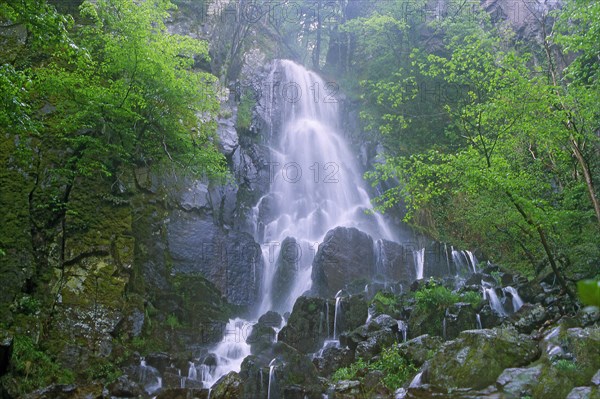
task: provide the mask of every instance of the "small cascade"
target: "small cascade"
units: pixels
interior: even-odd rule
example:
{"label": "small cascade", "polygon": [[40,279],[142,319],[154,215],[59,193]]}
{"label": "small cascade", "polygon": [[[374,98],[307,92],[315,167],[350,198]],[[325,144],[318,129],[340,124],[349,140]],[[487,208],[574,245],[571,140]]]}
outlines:
{"label": "small cascade", "polygon": [[402,333],[403,338],[403,342],[406,342],[407,340],[408,323],[402,320],[397,320],[397,323],[399,331]]}
{"label": "small cascade", "polygon": [[423,372],[422,371],[418,373],[409,384],[409,388],[416,388],[422,385],[422,376]]}
{"label": "small cascade", "polygon": [[210,399],[211,398],[212,388],[208,388],[208,390],[207,399]]}
{"label": "small cascade", "polygon": [[365,324],[368,324],[371,320],[373,316],[373,311],[371,307],[369,307],[368,310],[368,314]]}
{"label": "small cascade", "polygon": [[475,273],[477,273],[477,269],[478,261],[475,256],[471,251],[465,250],[467,251],[463,251],[463,253],[466,253],[466,256],[472,268],[472,272]]}
{"label": "small cascade", "polygon": [[326,299],[325,303],[326,305],[326,316],[327,334],[328,339],[330,336],[330,326],[329,309],[329,303]]}
{"label": "small cascade", "polygon": [[342,290],[341,290],[335,295],[336,299],[334,317],[334,329],[333,340],[337,340],[338,338],[338,320],[340,316],[341,318],[341,298]]}
{"label": "small cascade", "polygon": [[[213,381],[212,374],[211,376],[210,370],[210,366],[209,366],[205,364],[201,364],[199,367],[199,375],[200,379],[199,379],[203,384],[204,387],[209,387],[212,385]],[[189,376],[189,371],[188,374]]]}
{"label": "small cascade", "polygon": [[487,299],[492,309],[499,315],[503,317],[507,316],[507,315],[498,296],[497,296],[495,288],[486,283],[482,280],[483,300]]}
{"label": "small cascade", "polygon": [[442,326],[442,336],[444,340],[446,340],[447,334],[447,324],[446,320],[447,320],[445,316],[444,315]]}
{"label": "small cascade", "polygon": [[510,286],[508,286],[502,289],[506,293],[510,293],[512,297],[513,311],[516,312],[522,307],[524,302],[523,301],[519,295],[516,289]]}
{"label": "small cascade", "polygon": [[448,244],[444,243],[444,251],[446,259],[447,267],[448,271],[448,275],[451,275],[450,261],[448,253],[447,245]]}
{"label": "small cascade", "polygon": [[477,313],[476,316],[476,324],[478,329],[483,329],[481,321],[481,318],[479,313]]}
{"label": "small cascade", "polygon": [[143,385],[145,391],[150,395],[162,388],[162,379],[158,370],[153,367],[147,365],[145,359],[142,357],[140,360],[140,384]]}
{"label": "small cascade", "polygon": [[272,360],[269,365],[269,377],[268,386],[267,399],[271,399],[271,394],[272,384],[274,383],[275,377],[276,359],[272,359]]}
{"label": "small cascade", "polygon": [[217,359],[217,365],[213,372],[209,373],[210,379],[203,379],[204,382],[212,384],[224,375],[231,371],[239,372],[244,358],[250,354],[250,346],[246,341],[252,330],[252,325],[241,318],[232,319],[227,323],[223,340],[210,351],[216,355]]}
{"label": "small cascade", "polygon": [[424,278],[424,262],[425,248],[421,248],[423,249],[413,251],[413,255],[415,264],[416,276],[416,280],[420,280]]}
{"label": "small cascade", "polygon": [[197,380],[197,370],[195,365],[194,362],[189,362],[189,365],[188,374],[187,378],[191,380]]}

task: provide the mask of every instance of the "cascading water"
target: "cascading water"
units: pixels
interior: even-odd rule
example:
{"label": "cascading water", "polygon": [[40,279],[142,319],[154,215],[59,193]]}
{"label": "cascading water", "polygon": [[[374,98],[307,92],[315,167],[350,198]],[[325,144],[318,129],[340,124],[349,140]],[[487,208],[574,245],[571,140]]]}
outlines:
{"label": "cascading water", "polygon": [[510,286],[507,286],[502,290],[511,294],[512,298],[513,311],[516,312],[522,307],[524,302],[523,301],[519,295],[516,289]]}
{"label": "cascading water", "polygon": [[506,313],[501,302],[496,293],[496,289],[483,281],[482,280],[483,300],[487,299],[490,303],[490,307],[499,315],[505,317]]}
{"label": "cascading water", "polygon": [[[275,80],[266,96],[270,100],[269,109],[278,108],[281,121],[279,133],[273,130],[271,140],[271,184],[269,196],[273,199],[272,220],[264,226],[263,236],[256,237],[261,244],[282,242],[287,237],[294,237],[301,254],[297,259],[296,270],[293,283],[283,302],[275,304],[273,300],[273,278],[276,272],[276,260],[279,254],[279,245],[263,246],[266,262],[263,285],[264,295],[258,314],[274,309],[281,312],[290,311],[296,299],[311,286],[312,261],[318,244],[329,230],[337,226],[356,227],[370,234],[375,238],[394,239],[392,234],[379,214],[366,215],[364,211],[372,208],[355,158],[339,131],[339,112],[335,97],[328,95],[328,84],[316,74],[289,60],[277,60],[269,76]],[[271,121],[271,126],[278,125]]]}
{"label": "cascading water", "polygon": [[421,248],[423,249],[413,251],[414,260],[416,271],[416,279],[419,280],[423,279],[424,275],[424,262],[425,248]]}
{"label": "cascading water", "polygon": [[[296,299],[311,287],[312,262],[318,246],[328,231],[338,226],[355,227],[370,234],[372,238],[394,240],[394,236],[379,214],[364,212],[372,208],[357,162],[341,134],[337,101],[328,88],[332,87],[316,74],[289,60],[275,60],[270,72],[262,99],[269,128],[266,139],[270,149],[270,192],[261,198],[253,209],[255,240],[262,246],[264,266],[261,301],[255,312],[256,318],[272,309],[282,314],[291,310]],[[253,324],[240,319],[229,321],[224,341],[210,351],[217,355],[217,367],[203,381],[207,385],[212,384],[229,371],[239,371],[243,358],[250,354],[250,348],[244,339],[233,341],[226,336],[230,330],[237,330],[236,323]],[[273,282],[278,270],[281,245],[287,237],[294,238],[296,247],[291,284],[282,292],[276,292]],[[259,217],[262,204],[269,197],[269,218],[263,222]],[[335,315],[333,339],[326,342],[330,345],[337,343],[337,316]],[[336,301],[336,315],[339,311],[339,297]]]}
{"label": "cascading water", "polygon": [[341,317],[341,297],[342,291],[340,290],[336,295],[336,299],[334,317],[334,327],[333,340],[337,340],[338,339],[337,334],[338,336],[338,317]]}
{"label": "cascading water", "polygon": [[272,386],[274,383],[275,377],[276,359],[272,359],[272,360],[269,365],[269,379],[268,384],[267,399],[271,399],[271,392]]}
{"label": "cascading water", "polygon": [[477,313],[476,316],[476,324],[478,329],[482,329],[483,328],[482,325],[481,318],[479,313]]}

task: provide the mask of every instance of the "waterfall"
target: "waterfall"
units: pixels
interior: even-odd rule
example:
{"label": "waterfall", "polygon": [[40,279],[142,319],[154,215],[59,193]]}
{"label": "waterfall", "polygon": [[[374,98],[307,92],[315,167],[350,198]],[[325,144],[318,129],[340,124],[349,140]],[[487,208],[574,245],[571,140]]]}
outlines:
{"label": "waterfall", "polygon": [[[269,75],[276,82],[267,82],[270,92],[263,97],[272,118],[280,117],[280,125],[271,120],[270,127],[279,127],[270,131],[269,144],[271,151],[271,183],[269,195],[273,198],[271,221],[265,224],[263,237],[255,237],[263,247],[263,255],[266,259],[262,285],[263,297],[258,311],[259,315],[274,308],[282,313],[291,310],[296,299],[311,287],[312,260],[316,251],[314,244],[321,242],[327,231],[337,226],[356,227],[376,238],[394,239],[393,235],[379,214],[366,215],[364,211],[372,208],[357,161],[341,133],[337,100],[328,89],[331,85],[316,74],[289,60],[276,60]],[[293,237],[301,250],[291,288],[287,291],[285,300],[273,303],[273,279],[280,248],[277,244],[264,249],[264,245],[270,243],[281,243],[287,237]]]}
{"label": "waterfall", "polygon": [[330,327],[329,310],[329,303],[326,299],[325,303],[326,307],[326,316],[327,332],[327,336],[329,339],[330,335]]}
{"label": "waterfall", "polygon": [[189,365],[188,374],[187,378],[191,380],[197,380],[197,370],[194,363],[193,362],[189,362]]}
{"label": "waterfall", "polygon": [[423,249],[413,251],[416,273],[416,279],[419,280],[423,279],[424,275],[424,262],[425,248],[421,248]]}
{"label": "waterfall", "polygon": [[275,379],[275,373],[274,373],[276,365],[275,366],[276,359],[272,359],[272,360],[269,365],[269,377],[268,386],[267,399],[271,399],[271,391],[272,385]]}
{"label": "waterfall", "polygon": [[162,379],[158,370],[155,368],[147,365],[145,359],[142,357],[140,360],[140,364],[139,383],[143,386],[145,391],[150,395],[162,388]]}
{"label": "waterfall", "polygon": [[334,317],[334,329],[333,340],[337,340],[338,339],[337,335],[338,331],[337,332],[338,326],[338,316],[339,314],[341,318],[341,296],[342,292],[340,289],[336,295],[336,299]]}
{"label": "waterfall", "polygon": [[483,281],[482,280],[483,300],[488,299],[491,307],[497,314],[504,317],[506,313],[496,293],[495,288],[490,286]]}
{"label": "waterfall", "polygon": [[478,262],[475,256],[472,252],[467,250],[468,251],[463,251],[465,252],[472,267],[473,271],[473,273],[477,273],[477,266]]}
{"label": "waterfall", "polygon": [[408,323],[402,320],[397,320],[397,323],[399,331],[402,333],[403,338],[403,342],[406,342],[407,340]]}
{"label": "waterfall", "polygon": [[422,371],[418,373],[409,384],[409,388],[416,388],[422,385],[422,376],[423,372]]}
{"label": "waterfall", "polygon": [[522,307],[524,302],[523,301],[519,295],[516,289],[510,286],[506,286],[502,291],[510,293],[512,297],[513,311],[516,312]]}
{"label": "waterfall", "polygon": [[246,341],[252,330],[252,324],[247,321],[240,318],[229,320],[225,328],[223,340],[215,347],[210,351],[215,354],[217,358],[217,365],[213,372],[207,376],[203,376],[203,382],[216,382],[221,377],[231,371],[240,371],[241,364],[245,357],[250,355],[250,346]]}
{"label": "waterfall", "polygon": [[481,318],[479,313],[477,313],[476,316],[476,324],[478,329],[482,329],[483,328],[482,325]]}

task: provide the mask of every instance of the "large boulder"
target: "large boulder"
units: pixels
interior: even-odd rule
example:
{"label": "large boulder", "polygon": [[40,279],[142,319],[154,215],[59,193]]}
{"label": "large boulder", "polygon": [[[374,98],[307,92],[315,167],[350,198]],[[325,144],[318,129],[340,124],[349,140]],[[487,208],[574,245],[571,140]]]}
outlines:
{"label": "large boulder", "polygon": [[243,389],[243,382],[238,373],[232,371],[220,378],[215,384],[212,390],[210,397],[214,399],[237,399],[241,397]]}
{"label": "large boulder", "polygon": [[[333,306],[326,306],[326,300],[319,298],[301,296],[296,301],[287,323],[287,325],[278,333],[278,340],[284,342],[302,353],[314,353],[322,346],[323,342],[327,337],[328,329],[326,323],[328,319],[333,324]],[[329,309],[329,317],[325,314]]]}
{"label": "large boulder", "polygon": [[273,277],[271,297],[274,309],[280,311],[288,310],[293,304],[289,302],[294,299],[289,297],[297,277],[298,269],[298,265],[301,255],[301,250],[295,238],[291,237],[286,237],[281,244],[281,247],[278,258],[275,264],[275,273]]}
{"label": "large boulder", "polygon": [[452,387],[480,389],[494,383],[503,370],[510,367],[519,367],[527,365],[539,357],[540,352],[536,342],[528,336],[520,334],[513,328],[498,328],[494,329],[469,330],[461,332],[456,340],[447,342],[440,351],[436,353],[430,361],[427,375],[430,383],[442,387]]}
{"label": "large boulder", "polygon": [[328,232],[319,247],[313,263],[312,275],[313,287],[317,294],[328,297],[333,297],[339,291],[355,280],[370,279],[374,275],[375,257],[373,240],[369,235],[355,228],[337,227]]}
{"label": "large boulder", "polygon": [[412,339],[399,345],[398,346],[399,353],[415,365],[421,367],[442,345],[443,341],[438,336],[422,335]]}
{"label": "large boulder", "polygon": [[522,368],[511,368],[505,369],[496,381],[496,386],[503,392],[506,399],[518,399],[524,396],[531,396],[533,388],[538,384],[538,380],[541,372],[541,366],[534,366],[536,367]]}
{"label": "large boulder", "polygon": [[600,327],[572,328],[568,329],[562,325],[549,330],[542,341],[542,370],[536,386],[533,390],[533,397],[539,398],[554,397],[566,397],[573,388],[582,386],[589,385],[600,366]]}

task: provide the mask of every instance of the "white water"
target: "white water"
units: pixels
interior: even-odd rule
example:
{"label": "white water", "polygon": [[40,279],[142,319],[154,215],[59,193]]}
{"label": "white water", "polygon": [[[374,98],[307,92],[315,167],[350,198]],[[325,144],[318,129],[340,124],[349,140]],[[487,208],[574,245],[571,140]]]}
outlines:
{"label": "white water", "polygon": [[482,329],[483,328],[482,325],[481,318],[479,313],[477,313],[476,316],[476,324],[478,329]]}
{"label": "white water", "polygon": [[341,296],[342,292],[340,289],[336,295],[336,299],[334,317],[334,329],[333,340],[337,340],[338,317],[341,317]]}
{"label": "white water", "polygon": [[[291,311],[294,303],[299,296],[311,287],[312,262],[318,246],[328,231],[337,226],[355,227],[370,234],[374,239],[383,238],[393,240],[394,236],[379,214],[366,215],[365,211],[372,208],[356,159],[343,137],[340,129],[338,105],[335,96],[330,96],[327,83],[316,74],[289,60],[276,60],[268,76],[267,89],[264,94],[266,113],[270,119],[267,141],[270,147],[270,161],[271,181],[269,196],[273,200],[271,221],[263,226],[258,223],[259,207],[266,196],[262,197],[253,209],[255,239],[260,243],[263,250],[264,271],[262,285],[262,298],[255,314],[256,319],[270,309],[282,313]],[[239,371],[243,358],[250,354],[250,347],[245,340],[250,332],[252,323],[240,318],[228,322],[224,340],[209,351],[217,355],[217,368],[211,373],[202,374],[202,380],[206,386],[210,386],[229,371]],[[282,301],[273,302],[273,281],[281,244],[286,237],[296,238],[298,252],[295,260],[296,274],[291,288]],[[340,302],[337,298],[333,337],[336,340]],[[281,118],[279,123],[274,123],[274,118]],[[273,126],[280,126],[279,131]]]}
{"label": "white water", "polygon": [[500,300],[497,295],[495,288],[490,286],[483,281],[482,280],[483,298],[484,300],[487,299],[491,307],[498,315],[503,316],[507,315]]}
{"label": "white water", "polygon": [[270,399],[271,397],[271,387],[273,382],[275,378],[275,374],[274,373],[276,365],[275,366],[276,359],[274,359],[270,362],[269,367],[269,376],[267,398]]}
{"label": "white water", "polygon": [[140,382],[144,388],[145,391],[150,395],[162,388],[162,379],[160,376],[159,371],[155,368],[147,365],[145,359],[141,357],[140,364]]}
{"label": "white water", "polygon": [[418,373],[409,384],[409,388],[416,388],[422,385],[422,376],[423,372],[422,371]]}
{"label": "white water", "polygon": [[403,338],[403,342],[406,342],[407,340],[408,323],[402,320],[397,320],[397,323],[399,331],[402,333]]}
{"label": "white water", "polygon": [[512,296],[513,311],[516,312],[522,307],[524,302],[523,301],[519,295],[516,289],[510,286],[507,286],[502,290],[511,294]]}
{"label": "white water", "polygon": [[423,279],[424,275],[424,262],[425,248],[421,248],[423,249],[413,251],[414,260],[415,264],[416,272],[416,279],[419,280]]}
{"label": "white water", "polygon": [[[274,304],[272,300],[272,286],[279,249],[276,245],[267,248],[263,245],[266,258],[263,286],[264,295],[258,314],[274,309],[283,312],[291,310],[296,299],[311,286],[312,261],[318,244],[329,230],[337,226],[356,227],[377,238],[393,239],[392,233],[378,214],[366,215],[364,211],[372,208],[369,197],[365,189],[357,161],[342,136],[339,126],[339,112],[335,96],[328,96],[327,83],[316,74],[289,60],[277,60],[269,76],[275,81],[268,96],[277,106],[281,120],[281,131],[271,133],[271,196],[274,200],[274,219],[264,226],[264,237],[256,237],[260,243],[281,243],[287,237],[294,237],[301,250],[297,265],[296,278],[289,293],[283,303]],[[274,111],[273,103],[267,108]]]}

